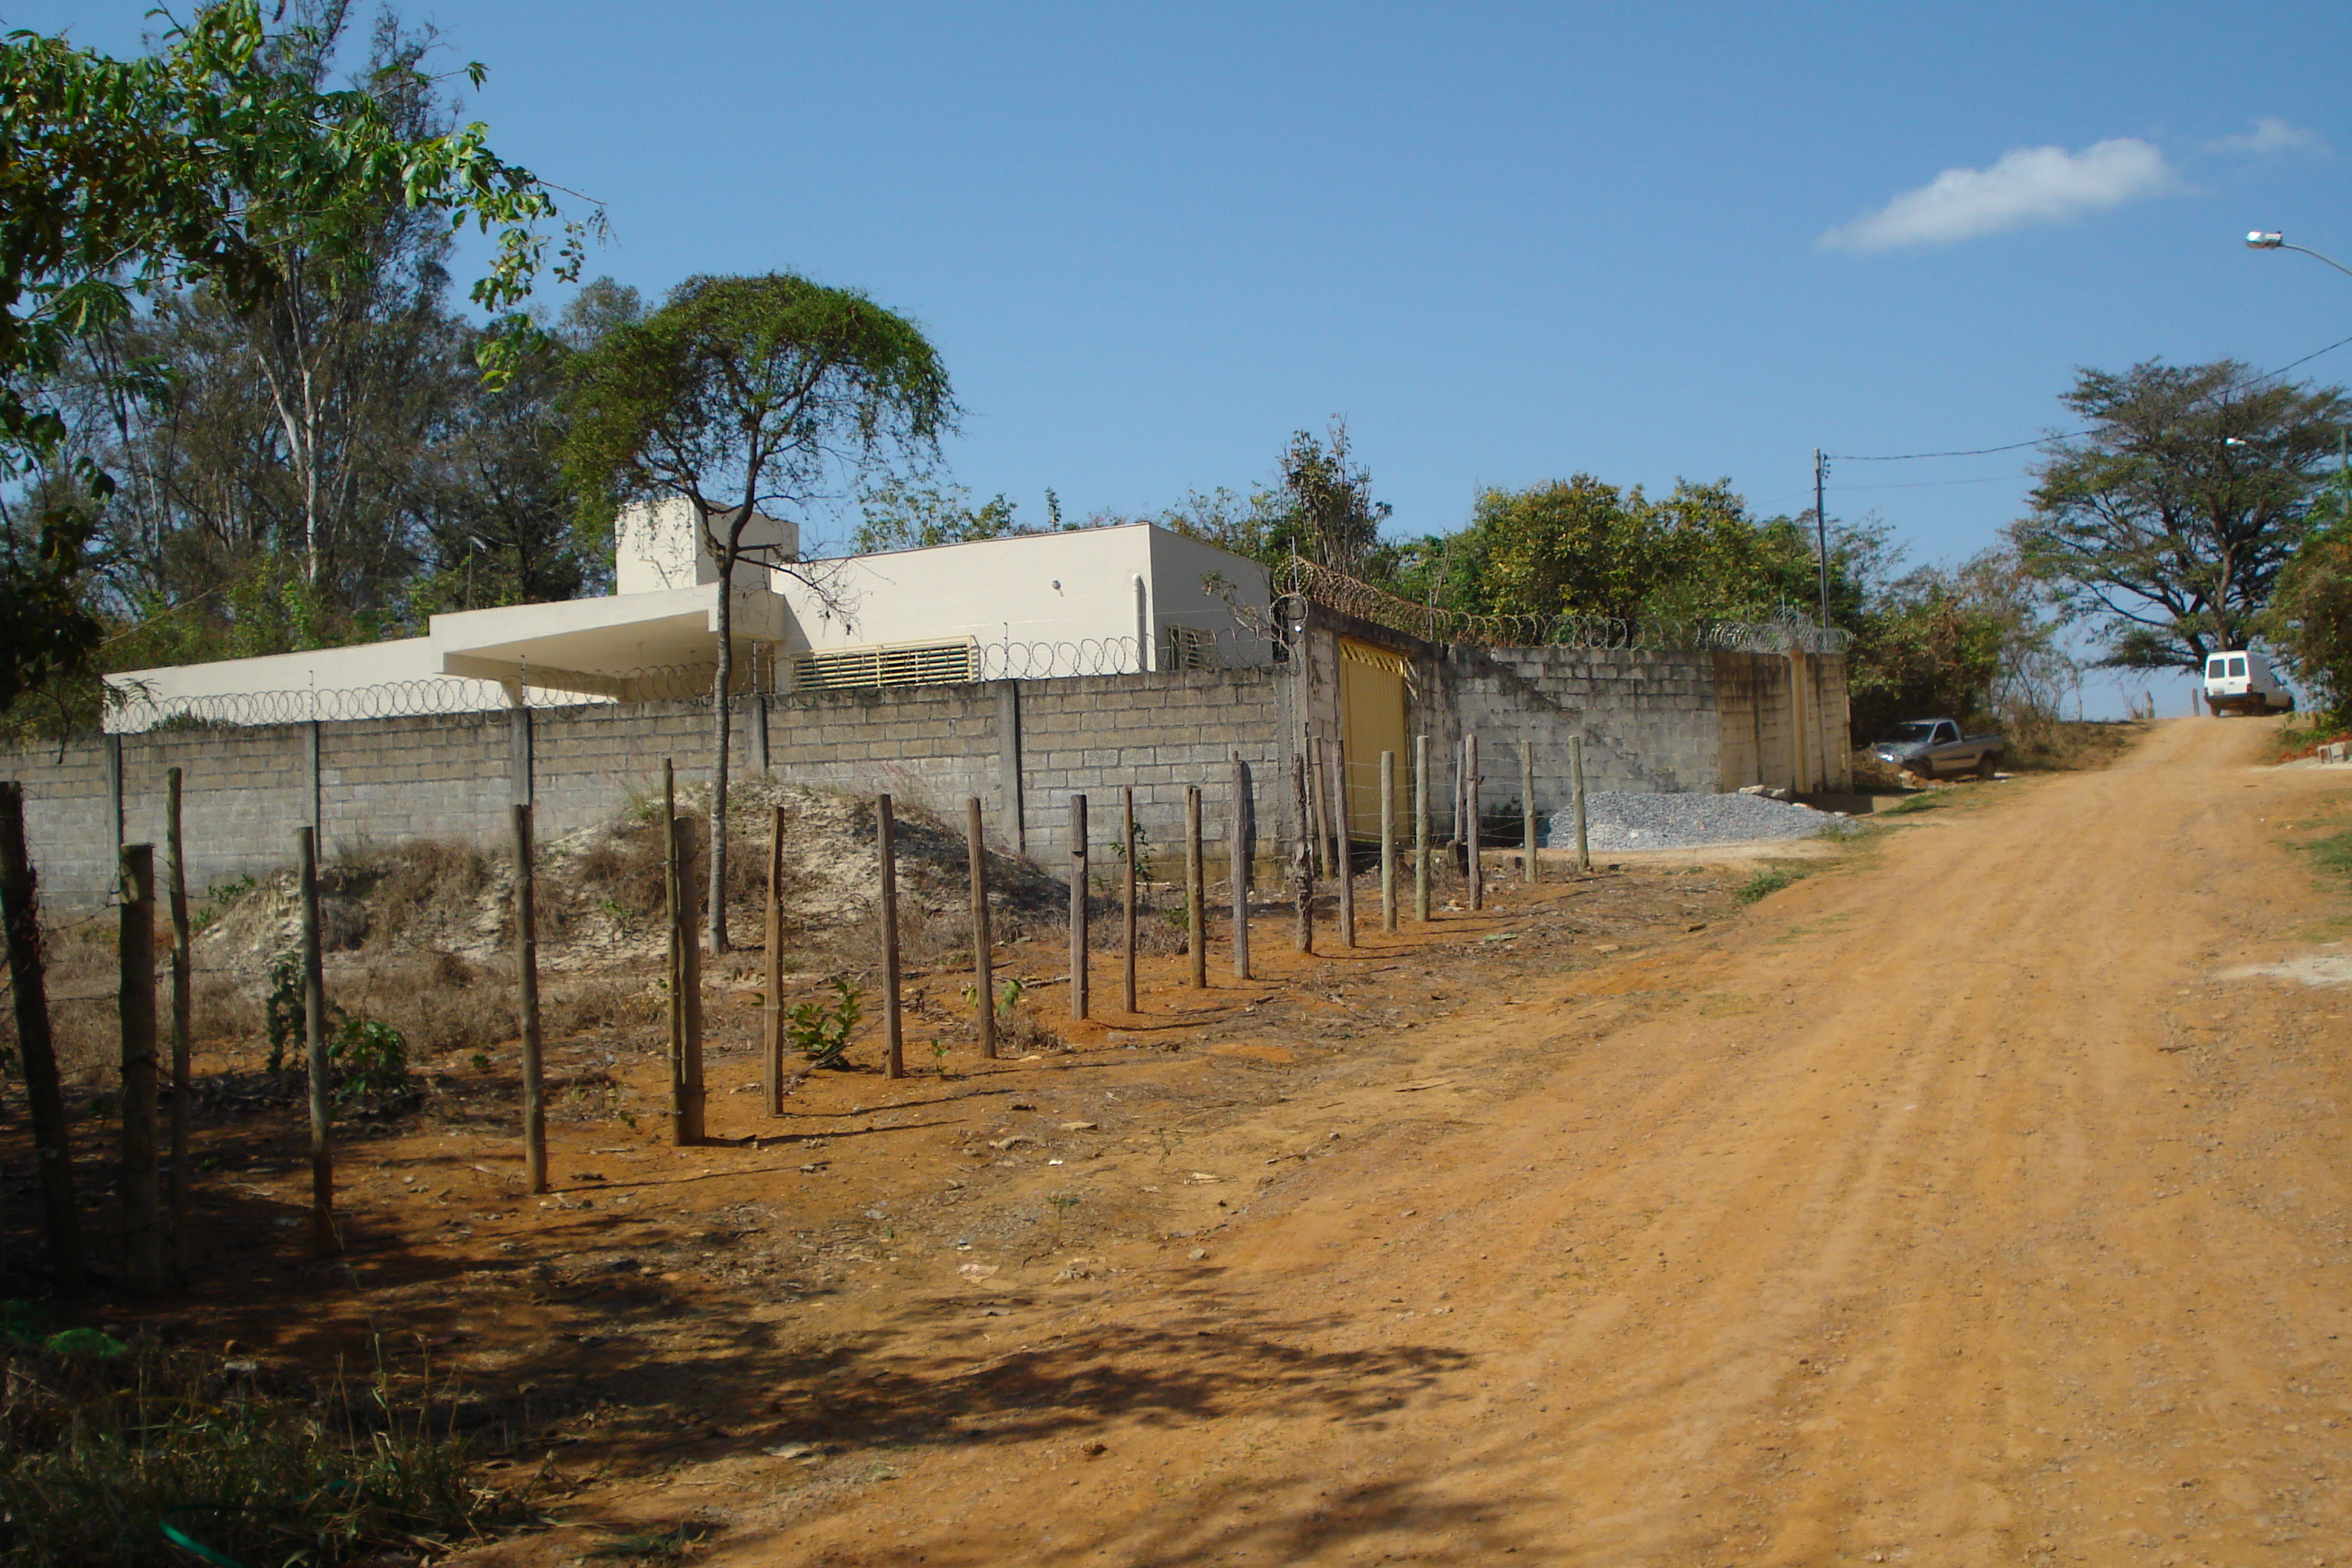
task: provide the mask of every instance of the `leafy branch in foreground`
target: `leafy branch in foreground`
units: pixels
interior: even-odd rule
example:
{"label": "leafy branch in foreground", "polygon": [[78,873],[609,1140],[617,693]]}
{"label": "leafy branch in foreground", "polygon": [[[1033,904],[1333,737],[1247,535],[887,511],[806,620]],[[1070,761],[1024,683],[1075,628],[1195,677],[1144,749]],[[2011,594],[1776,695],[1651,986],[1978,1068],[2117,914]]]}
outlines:
{"label": "leafy branch in foreground", "polygon": [[[0,641],[0,710],[40,682],[86,670],[98,647],[99,626],[79,593],[88,539],[117,481],[88,455],[67,455],[68,423],[51,395],[70,353],[129,324],[138,301],[200,286],[244,316],[301,287],[296,262],[357,278],[371,265],[370,237],[392,210],[453,234],[470,226],[492,237],[491,259],[470,297],[505,324],[478,345],[479,364],[493,381],[505,375],[537,332],[518,312],[546,259],[557,203],[530,171],[506,163],[489,148],[484,125],[422,126],[408,110],[433,89],[413,52],[384,66],[364,85],[328,91],[320,86],[319,27],[268,32],[257,0],[217,0],[165,30],[159,53],[123,61],[26,30],[0,41],[0,485],[23,487],[0,558],[0,588],[13,610]],[[105,391],[133,402],[156,391],[150,368],[129,359],[99,355]],[[586,227],[565,224],[557,276],[575,275]]]}

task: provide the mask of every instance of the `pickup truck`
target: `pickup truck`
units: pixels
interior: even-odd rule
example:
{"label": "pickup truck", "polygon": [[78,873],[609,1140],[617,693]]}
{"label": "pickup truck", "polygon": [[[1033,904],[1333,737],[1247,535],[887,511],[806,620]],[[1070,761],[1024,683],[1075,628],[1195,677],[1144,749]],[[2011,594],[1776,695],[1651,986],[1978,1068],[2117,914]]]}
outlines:
{"label": "pickup truck", "polygon": [[2005,749],[2004,738],[1999,734],[1963,735],[1958,725],[1950,719],[1924,719],[1904,722],[1871,748],[1874,755],[1883,762],[1922,777],[1972,770],[1980,777],[1993,777]]}

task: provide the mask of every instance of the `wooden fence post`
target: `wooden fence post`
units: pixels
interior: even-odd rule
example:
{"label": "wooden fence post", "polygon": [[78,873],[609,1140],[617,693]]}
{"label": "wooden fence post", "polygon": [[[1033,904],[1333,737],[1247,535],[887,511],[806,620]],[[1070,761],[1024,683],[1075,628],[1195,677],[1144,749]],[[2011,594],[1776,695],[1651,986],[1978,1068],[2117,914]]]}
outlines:
{"label": "wooden fence post", "polygon": [[1483,910],[1483,865],[1480,855],[1483,829],[1480,810],[1480,780],[1477,736],[1474,731],[1466,739],[1464,773],[1468,857],[1465,867],[1468,908],[1473,910]]}
{"label": "wooden fence post", "polygon": [[877,814],[884,994],[884,1077],[896,1079],[904,1078],[901,975],[896,873],[894,806],[891,795],[882,794],[877,796]]}
{"label": "wooden fence post", "polygon": [[1075,1019],[1087,1019],[1090,1013],[1088,948],[1089,935],[1088,910],[1087,799],[1084,795],[1072,795],[1068,801],[1069,858],[1069,909],[1068,921],[1070,1015]]}
{"label": "wooden fence post", "polygon": [[1132,1015],[1138,1009],[1138,898],[1136,856],[1137,849],[1132,786],[1122,786],[1122,826],[1124,851],[1123,891],[1124,921],[1123,1009]]}
{"label": "wooden fence post", "polygon": [[1466,781],[1469,738],[1466,732],[1457,743],[1452,761],[1452,824],[1447,847],[1448,858],[1454,869],[1465,878],[1465,897],[1468,873],[1468,862],[1465,853],[1466,816],[1465,789]]}
{"label": "wooden fence post", "polygon": [[1205,883],[1202,856],[1202,792],[1200,785],[1187,784],[1185,794],[1185,840],[1187,942],[1191,985],[1197,990],[1207,987],[1206,950]]}
{"label": "wooden fence post", "polygon": [[1523,737],[1520,744],[1523,831],[1524,880],[1528,885],[1535,885],[1539,881],[1538,854],[1538,831],[1534,793],[1535,769],[1531,742]]}
{"label": "wooden fence post", "polygon": [[1398,880],[1395,862],[1396,844],[1395,752],[1383,750],[1380,755],[1381,882],[1381,928],[1385,933],[1398,930]]}
{"label": "wooden fence post", "polygon": [[994,1059],[998,1056],[992,973],[992,945],[987,890],[983,817],[981,798],[968,796],[966,811],[971,909],[978,1017],[977,1021],[980,1054],[985,1059]]}
{"label": "wooden fence post", "polygon": [[1246,831],[1250,803],[1250,789],[1247,765],[1236,751],[1232,756],[1233,784],[1230,808],[1229,868],[1232,891],[1234,969],[1236,979],[1250,980],[1248,888],[1250,877]]}
{"label": "wooden fence post", "polygon": [[321,932],[318,890],[315,828],[307,826],[298,829],[304,984],[304,1017],[309,1099],[312,1194],[310,1233],[313,1251],[320,1257],[331,1256],[337,1249],[333,1213],[333,1171],[331,1135],[330,1066],[327,1047]]}
{"label": "wooden fence post", "polygon": [[1312,847],[1312,872],[1318,876],[1328,875],[1330,867],[1327,837],[1328,819],[1322,791],[1322,743],[1309,730],[1304,736],[1303,750],[1299,757],[1310,784],[1306,819],[1302,824],[1301,836],[1309,839]]}
{"label": "wooden fence post", "polygon": [[1570,740],[1572,804],[1575,831],[1575,847],[1580,874],[1589,874],[1591,870],[1587,813],[1587,794],[1584,763],[1584,744],[1581,735],[1574,735]]}
{"label": "wooden fence post", "polygon": [[667,1017],[670,1076],[670,1117],[673,1145],[688,1142],[685,1068],[686,1055],[686,970],[681,935],[688,919],[684,910],[684,869],[680,861],[680,831],[676,812],[674,764],[667,758],[662,765],[664,865],[667,942]]}
{"label": "wooden fence post", "polygon": [[763,1087],[769,1115],[782,1115],[784,1092],[785,1016],[782,994],[783,934],[782,896],[786,816],[784,806],[772,807],[772,835],[769,848],[764,927],[763,983]]}
{"label": "wooden fence post", "polygon": [[1331,748],[1331,769],[1334,806],[1334,869],[1337,879],[1339,931],[1342,948],[1352,949],[1356,946],[1352,826],[1348,797],[1346,749],[1343,738],[1335,740]]}
{"label": "wooden fence post", "polygon": [[1307,784],[1308,758],[1304,754],[1292,755],[1293,808],[1297,825],[1292,852],[1292,890],[1296,912],[1294,942],[1295,950],[1304,954],[1313,952],[1313,909],[1315,865],[1320,835],[1310,811]]}
{"label": "wooden fence post", "polygon": [[190,1178],[193,933],[187,901],[183,815],[183,772],[174,766],[167,771],[167,884],[173,938],[172,955],[170,1147],[172,1174],[168,1195],[170,1262],[175,1274],[184,1274],[189,1265],[187,1239]]}
{"label": "wooden fence post", "polygon": [[1416,921],[1425,924],[1432,919],[1430,841],[1431,808],[1428,773],[1428,735],[1420,733],[1414,737],[1412,775],[1414,826],[1414,895]]}
{"label": "wooden fence post", "polygon": [[120,908],[118,1015],[120,1023],[121,1171],[119,1188],[124,1239],[125,1283],[135,1292],[158,1294],[165,1284],[167,1245],[158,1168],[157,1096],[159,1084],[154,946],[155,896],[152,845],[136,844],[119,847]]}
{"label": "wooden fence post", "polygon": [[527,1191],[535,1195],[548,1191],[543,1058],[538,978],[538,948],[536,930],[535,853],[531,806],[518,802],[510,807],[516,868],[515,912],[517,933],[519,1025],[522,1104],[523,1152]]}
{"label": "wooden fence post", "polygon": [[88,1287],[87,1270],[72,1177],[69,1127],[65,1111],[47,1003],[37,900],[37,875],[27,852],[24,828],[22,784],[0,780],[0,913],[5,924],[13,1005],[42,1200],[44,1228],[56,1289],[63,1296],[79,1296]]}
{"label": "wooden fence post", "polygon": [[681,1077],[684,1141],[689,1144],[702,1144],[706,1134],[707,1095],[704,1068],[704,1021],[702,1010],[702,948],[698,903],[701,889],[693,873],[694,819],[681,816],[676,822],[680,883],[681,926],[678,932],[682,984],[682,1041]]}

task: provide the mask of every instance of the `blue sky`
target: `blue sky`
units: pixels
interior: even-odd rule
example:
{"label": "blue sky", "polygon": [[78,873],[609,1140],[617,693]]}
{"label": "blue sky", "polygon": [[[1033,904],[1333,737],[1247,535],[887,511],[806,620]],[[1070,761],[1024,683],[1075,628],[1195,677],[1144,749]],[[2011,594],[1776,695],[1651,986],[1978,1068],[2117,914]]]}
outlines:
{"label": "blue sky", "polygon": [[[504,154],[606,204],[614,239],[590,264],[655,294],[693,272],[793,269],[860,289],[922,322],[943,352],[970,416],[950,458],[977,497],[1004,491],[1035,521],[1052,486],[1068,515],[1159,509],[1191,489],[1265,480],[1288,433],[1341,414],[1402,531],[1458,527],[1476,490],[1588,471],[1629,485],[1727,476],[1765,512],[1809,506],[1811,449],[1872,455],[2000,446],[2054,427],[2073,367],[2236,355],[2268,369],[2352,333],[2352,280],[2303,256],[2248,252],[2242,234],[2257,226],[2352,261],[2352,12],[2341,5],[1848,6],[760,5],[473,2],[403,7],[442,26],[451,64],[479,58],[491,77],[469,100]],[[1835,465],[1832,517],[1877,512],[1923,561],[1980,549],[2020,508],[2029,452],[1921,463]],[[116,51],[137,47],[142,4],[5,4],[0,16]],[[2352,347],[2303,372],[2352,381]]]}

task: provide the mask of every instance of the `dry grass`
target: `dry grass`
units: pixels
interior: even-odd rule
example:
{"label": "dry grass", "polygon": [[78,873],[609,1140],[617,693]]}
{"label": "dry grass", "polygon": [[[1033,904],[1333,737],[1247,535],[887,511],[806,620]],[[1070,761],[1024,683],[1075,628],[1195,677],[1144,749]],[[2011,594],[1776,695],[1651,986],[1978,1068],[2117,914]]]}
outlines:
{"label": "dry grass", "polygon": [[2330,742],[2352,737],[2352,727],[2328,714],[2315,713],[2287,721],[2275,731],[2273,760],[2280,763],[2315,756],[2320,747]]}
{"label": "dry grass", "polygon": [[389,849],[365,843],[346,847],[337,860],[321,870],[321,892],[359,904],[364,912],[357,945],[377,952],[446,938],[459,931],[471,934],[486,894],[499,873],[489,856],[474,847],[439,839],[415,839]]}
{"label": "dry grass", "polygon": [[2113,765],[2151,728],[2147,721],[2080,721],[2046,719],[2016,724],[2008,731],[2009,749],[2003,764],[2011,770],[2042,772],[2095,771]]}
{"label": "dry grass", "polygon": [[1850,762],[1853,790],[1867,794],[1895,793],[1904,788],[1902,771],[1882,761],[1871,752],[1865,749],[1853,752]]}
{"label": "dry grass", "polygon": [[[69,1090],[98,1091],[114,1082],[120,1053],[117,993],[120,982],[118,915],[108,910],[92,918],[74,921],[51,929],[45,934],[46,987],[50,1007],[51,1029],[62,1082]],[[0,1040],[13,1059],[17,1046],[13,1006],[0,1009]]]}
{"label": "dry grass", "polygon": [[[2077,721],[2030,716],[2002,724],[2006,746],[2000,765],[2007,771],[2043,772],[2095,771],[2114,764],[2149,727],[2147,721]],[[1904,787],[1901,771],[1880,761],[1865,748],[1851,753],[1853,789],[1865,793],[1893,793]]]}
{"label": "dry grass", "polygon": [[0,1409],[0,1560],[14,1563],[163,1563],[191,1560],[163,1535],[167,1525],[235,1561],[331,1565],[397,1548],[405,1562],[480,1538],[488,1527],[523,1521],[527,1500],[484,1482],[440,1412],[402,1408],[383,1384],[314,1388],[308,1380],[274,1379],[254,1365],[142,1343],[126,1348],[83,1331],[55,1334],[24,1319],[13,1302],[3,1367],[10,1396]]}
{"label": "dry grass", "polygon": [[[497,851],[426,839],[387,847],[362,841],[347,844],[321,874],[324,910],[333,927],[326,979],[331,1002],[353,1016],[391,1026],[417,1062],[501,1047],[518,1035],[509,869]],[[553,1038],[658,1025],[661,997],[642,966],[666,915],[663,837],[651,813],[634,813],[545,861],[539,871],[542,1016]],[[226,899],[198,954],[192,1021],[198,1049],[257,1048],[266,1042],[270,961],[288,940],[291,879],[281,872]],[[118,1079],[116,919],[110,912],[58,925],[49,935],[48,987],[63,1077],[73,1092],[102,1096]],[[962,827],[900,797],[898,935],[902,966],[913,972],[968,965],[971,948]],[[882,949],[870,905],[788,924],[784,962],[789,970],[871,979],[881,971]],[[996,940],[1018,942],[1037,927],[1058,927],[1066,900],[1062,884],[1032,861],[990,851]],[[760,943],[767,891],[766,807],[746,796],[728,868],[730,926],[740,942]],[[845,858],[854,866],[877,828],[872,802],[826,796],[800,820],[835,882]],[[1180,952],[1183,924],[1146,903],[1140,943],[1147,954]],[[756,983],[761,960],[740,951],[709,961],[713,983]],[[1120,939],[1117,898],[1094,900],[1093,944],[1115,952]],[[785,889],[787,903],[804,891],[814,910],[833,911],[831,885],[807,870]],[[713,1047],[750,1048],[752,1037],[728,1009],[711,1016]],[[587,973],[562,965],[567,948],[594,954]],[[1059,1049],[1059,1039],[1040,1025],[1032,1048]],[[13,1020],[0,1008],[0,1047],[13,1045]]]}

